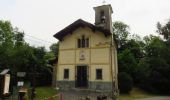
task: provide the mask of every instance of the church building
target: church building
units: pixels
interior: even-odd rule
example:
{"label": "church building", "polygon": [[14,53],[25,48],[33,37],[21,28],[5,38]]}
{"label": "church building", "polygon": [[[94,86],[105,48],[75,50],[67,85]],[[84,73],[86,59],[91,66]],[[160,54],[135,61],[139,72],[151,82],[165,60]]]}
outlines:
{"label": "church building", "polygon": [[59,51],[58,62],[55,67],[56,69],[56,85],[61,89],[80,89],[98,90],[107,91],[118,90],[117,81],[118,70],[117,57],[117,48],[116,43],[113,36],[112,21],[112,13],[113,13],[111,5],[107,4],[109,5],[103,5],[95,7],[94,6],[95,14],[95,24],[92,24],[81,19],[79,19],[66,27],[54,35],[55,38],[59,40]]}

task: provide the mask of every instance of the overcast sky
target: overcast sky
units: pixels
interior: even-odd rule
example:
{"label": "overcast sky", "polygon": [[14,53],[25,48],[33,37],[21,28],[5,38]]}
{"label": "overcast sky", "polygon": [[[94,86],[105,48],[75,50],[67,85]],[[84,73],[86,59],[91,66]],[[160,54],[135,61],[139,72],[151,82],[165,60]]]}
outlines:
{"label": "overcast sky", "polygon": [[[27,41],[28,42],[33,45],[44,46],[44,45],[48,46],[52,42],[57,42],[57,41],[53,36],[54,34],[62,29],[76,20],[80,18],[91,23],[94,23],[94,13],[93,7],[101,5],[103,0],[0,0],[0,20],[7,20],[11,21],[12,25],[17,27],[22,31],[24,31],[26,35],[25,37]],[[150,34],[156,34],[156,24],[158,21],[163,23],[167,22],[170,17],[170,0],[106,0],[106,4],[111,4],[114,12],[112,16],[113,21],[121,21],[129,25],[132,33],[139,34],[137,35],[144,36]],[[37,40],[40,39],[42,40]]]}

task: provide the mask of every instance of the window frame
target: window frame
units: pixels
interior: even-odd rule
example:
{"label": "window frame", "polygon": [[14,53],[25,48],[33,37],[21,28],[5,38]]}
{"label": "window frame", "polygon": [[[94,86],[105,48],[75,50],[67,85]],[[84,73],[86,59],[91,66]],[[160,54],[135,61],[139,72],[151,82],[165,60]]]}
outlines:
{"label": "window frame", "polygon": [[83,34],[81,37],[77,39],[77,48],[89,48],[89,37],[85,37]]}
{"label": "window frame", "polygon": [[96,80],[102,80],[103,78],[103,72],[102,68],[97,68],[96,71]]}
{"label": "window frame", "polygon": [[82,47],[81,39],[79,37],[77,40],[77,47],[80,48]]}
{"label": "window frame", "polygon": [[67,67],[65,70],[64,68],[64,72],[63,75],[64,73],[63,79],[69,79],[69,69]]}

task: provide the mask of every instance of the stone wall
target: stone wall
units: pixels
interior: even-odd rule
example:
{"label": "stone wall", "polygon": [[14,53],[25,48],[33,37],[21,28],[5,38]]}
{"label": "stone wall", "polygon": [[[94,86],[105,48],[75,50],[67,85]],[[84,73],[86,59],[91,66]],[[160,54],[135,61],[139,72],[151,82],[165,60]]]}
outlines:
{"label": "stone wall", "polygon": [[89,82],[89,88],[96,91],[111,91],[112,90],[112,86],[111,82]]}
{"label": "stone wall", "polygon": [[59,90],[68,90],[74,88],[75,88],[75,81],[57,81],[57,87],[59,87]]}
{"label": "stone wall", "polygon": [[[88,88],[86,88],[92,91],[110,92],[112,89],[112,83],[110,82],[89,82],[88,84]],[[58,86],[60,90],[68,90],[76,88],[75,85],[75,81],[57,81],[57,86]]]}

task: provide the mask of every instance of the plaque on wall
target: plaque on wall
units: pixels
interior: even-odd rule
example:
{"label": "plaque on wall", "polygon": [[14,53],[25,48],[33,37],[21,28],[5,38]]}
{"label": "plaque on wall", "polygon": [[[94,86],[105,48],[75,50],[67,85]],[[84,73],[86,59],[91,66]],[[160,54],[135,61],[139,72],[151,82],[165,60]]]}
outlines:
{"label": "plaque on wall", "polygon": [[85,60],[85,53],[82,49],[82,51],[80,51],[79,59],[81,60]]}

